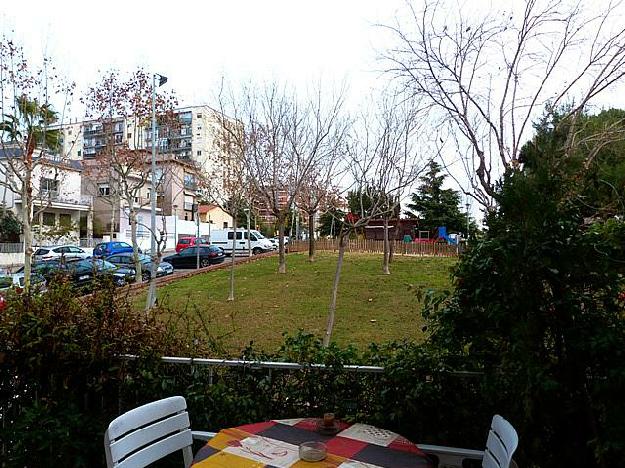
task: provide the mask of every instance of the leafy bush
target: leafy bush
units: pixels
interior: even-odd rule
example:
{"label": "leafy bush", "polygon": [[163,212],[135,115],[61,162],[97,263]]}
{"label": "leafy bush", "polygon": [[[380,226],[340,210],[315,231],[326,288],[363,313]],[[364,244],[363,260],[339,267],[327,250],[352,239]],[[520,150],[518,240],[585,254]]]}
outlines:
{"label": "leafy bush", "polygon": [[19,242],[20,235],[22,231],[22,226],[20,222],[12,211],[0,205],[0,242]]}
{"label": "leafy bush", "polygon": [[[51,285],[48,293],[38,296],[9,296],[9,305],[0,318],[0,414],[4,422],[0,434],[3,466],[103,466],[102,435],[109,422],[123,412],[146,402],[173,395],[186,396],[194,428],[210,430],[276,418],[319,416],[328,411],[336,412],[339,417],[388,427],[415,440],[473,441],[478,447],[482,445],[488,422],[470,419],[471,427],[478,423],[479,431],[470,431],[457,424],[466,421],[467,408],[474,408],[480,394],[479,379],[464,379],[453,375],[437,356],[424,347],[405,342],[370,347],[364,354],[353,348],[323,347],[320,340],[309,334],[286,336],[283,346],[274,353],[259,352],[251,344],[240,356],[250,361],[267,360],[326,364],[330,369],[276,370],[259,369],[254,366],[239,368],[174,365],[160,362],[161,355],[190,355],[192,349],[203,358],[215,344],[195,341],[193,326],[174,322],[166,310],[149,315],[133,309],[129,300],[109,285],[101,285],[91,297],[75,297],[63,283]],[[386,366],[387,372],[383,374],[346,372],[343,364],[369,364]],[[137,355],[134,359],[124,358],[124,354]]]}
{"label": "leafy bush", "polygon": [[97,460],[101,464],[101,438],[104,426],[117,411],[120,387],[127,375],[126,365],[118,356],[127,353],[149,356],[167,350],[169,337],[167,331],[155,318],[133,311],[127,298],[115,295],[115,290],[110,283],[100,286],[94,295],[76,298],[67,284],[53,284],[47,293],[31,295],[8,295],[8,306],[0,315],[0,413],[4,421],[1,438],[4,449],[3,462],[11,466],[40,466],[65,464],[70,460],[75,466],[86,466]]}
{"label": "leafy bush", "polygon": [[446,355],[446,362],[462,362],[470,369],[484,373],[485,398],[518,428],[521,440],[519,456],[527,466],[618,466],[625,457],[625,327],[622,299],[625,224],[615,219],[603,220],[596,215],[588,225],[589,183],[577,166],[549,151],[535,151],[526,155],[526,168],[506,174],[499,195],[499,208],[487,220],[488,230],[483,239],[475,243],[460,261],[455,272],[455,292],[446,295],[428,294],[425,311],[431,333],[431,345]]}

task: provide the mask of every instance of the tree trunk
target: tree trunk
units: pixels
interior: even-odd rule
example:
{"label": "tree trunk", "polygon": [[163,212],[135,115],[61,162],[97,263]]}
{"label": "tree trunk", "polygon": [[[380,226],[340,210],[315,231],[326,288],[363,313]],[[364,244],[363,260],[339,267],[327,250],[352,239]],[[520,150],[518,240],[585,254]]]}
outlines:
{"label": "tree trunk", "polygon": [[91,248],[94,247],[93,242],[93,200],[91,200],[89,209],[87,213],[86,224],[87,246]]}
{"label": "tree trunk", "polygon": [[284,240],[285,220],[285,216],[280,216],[277,221],[279,234],[279,264],[278,273],[282,273],[282,274],[286,273],[286,266],[285,245]]}
{"label": "tree trunk", "polygon": [[331,338],[335,321],[336,304],[341,271],[344,257],[345,247],[345,239],[348,233],[344,233],[342,229],[339,235],[339,250],[335,274],[331,299],[328,315],[326,330],[323,340],[323,346],[328,348]]}
{"label": "tree trunk", "polygon": [[[155,258],[152,259],[150,280],[149,285],[147,298],[146,305],[146,311],[152,308],[156,305],[156,281],[158,265],[160,265],[162,258],[161,246],[163,245],[162,241],[162,237],[158,242],[155,242],[156,248]],[[151,233],[152,236],[156,236],[156,233]]]}
{"label": "tree trunk", "polygon": [[389,245],[388,226],[388,218],[384,216],[384,226],[383,233],[384,231],[383,250],[384,254],[383,255],[383,274],[390,275],[389,263],[390,261],[390,249]]}
{"label": "tree trunk", "polygon": [[115,228],[116,208],[117,206],[114,200],[113,200],[111,204],[111,210],[110,231],[110,241],[113,241],[114,237]]}
{"label": "tree trunk", "polygon": [[230,276],[230,286],[229,295],[227,299],[229,301],[234,301],[234,271],[235,263],[236,241],[237,227],[236,218],[236,214],[233,217],[233,228],[232,251],[231,257]]}
{"label": "tree trunk", "polygon": [[314,216],[316,212],[312,211],[308,213],[308,224],[309,230],[308,228],[309,244],[309,256],[308,258],[309,262],[314,262],[315,258],[314,259],[315,253],[315,242],[314,235],[315,231],[314,226]]}
{"label": "tree trunk", "polygon": [[27,292],[30,287],[32,260],[32,255],[33,251],[32,246],[32,234],[31,221],[33,207],[32,202],[32,193],[31,182],[32,173],[30,168],[26,166],[25,170],[22,188],[22,220],[23,228],[24,250],[24,288]]}
{"label": "tree trunk", "polygon": [[133,250],[133,257],[135,269],[135,283],[142,283],[142,265],[140,260],[138,251],[137,234],[137,226],[136,213],[134,209],[130,203],[129,218],[131,229],[131,239]]}
{"label": "tree trunk", "polygon": [[395,243],[396,243],[399,232],[400,226],[399,220],[399,216],[397,216],[397,221],[395,226],[393,238],[392,242],[390,242],[389,247],[389,264],[393,262],[394,253],[395,249]]}

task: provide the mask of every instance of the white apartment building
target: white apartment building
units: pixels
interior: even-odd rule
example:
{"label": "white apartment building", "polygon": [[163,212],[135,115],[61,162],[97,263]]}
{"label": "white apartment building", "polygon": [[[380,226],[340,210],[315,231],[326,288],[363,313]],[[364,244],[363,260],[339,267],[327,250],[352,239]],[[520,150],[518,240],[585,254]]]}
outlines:
{"label": "white apartment building", "polygon": [[[214,141],[214,131],[217,124],[216,111],[208,106],[201,105],[178,108],[174,111],[179,120],[179,125],[175,128],[158,128],[158,152],[173,154],[179,159],[199,162],[207,173],[210,169],[210,155],[217,150]],[[77,121],[63,125],[62,154],[74,160],[94,158],[97,153],[105,147],[109,138],[119,145],[125,144],[131,149],[152,149],[152,132],[150,127],[140,127],[131,119],[113,118],[111,128],[107,128],[100,122],[91,120]]]}
{"label": "white apartment building", "polygon": [[[34,241],[37,245],[52,242],[77,242],[79,238],[79,228],[81,216],[85,216],[91,208],[91,199],[83,195],[81,190],[82,178],[82,165],[80,161],[61,161],[52,155],[45,157],[37,157],[32,176],[33,218],[32,228],[34,235]],[[24,205],[21,194],[2,187],[2,195],[5,206],[12,209],[20,219]],[[19,158],[18,150],[13,149],[0,152],[0,163],[3,167],[0,171],[0,177],[13,179],[13,187],[20,188],[20,182],[6,168],[11,164],[9,158]]]}
{"label": "white apartment building", "polygon": [[[158,190],[159,209],[164,215],[175,216],[181,220],[194,221],[192,208],[199,200],[196,172],[211,173],[212,155],[218,150],[215,144],[215,129],[218,124],[216,111],[205,105],[178,108],[174,111],[180,122],[171,128],[163,127],[157,129],[157,160],[169,159],[169,170],[177,175]],[[133,119],[113,118],[109,124],[93,120],[77,121],[62,126],[62,154],[74,161],[81,161],[89,165],[99,152],[105,150],[109,142],[134,150],[152,150],[152,127],[139,126]],[[104,235],[111,232],[111,224],[114,238],[124,238],[128,228],[123,204],[111,205],[109,197],[102,181],[83,181],[82,188],[84,196],[94,196],[94,216]],[[150,187],[146,186],[146,192],[137,203],[141,206],[141,211],[149,210]],[[102,183],[102,190],[94,189],[94,183]],[[91,171],[87,178],[92,178]],[[173,165],[172,160],[179,162]]]}

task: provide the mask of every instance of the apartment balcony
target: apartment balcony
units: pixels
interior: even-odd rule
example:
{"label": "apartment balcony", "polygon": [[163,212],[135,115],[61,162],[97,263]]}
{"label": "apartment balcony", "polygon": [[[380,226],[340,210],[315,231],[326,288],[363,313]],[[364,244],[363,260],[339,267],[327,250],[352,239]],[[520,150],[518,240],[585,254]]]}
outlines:
{"label": "apartment balcony", "polygon": [[85,137],[89,137],[104,134],[104,129],[102,128],[97,128],[99,129],[95,129],[83,130],[83,136]]}
{"label": "apartment balcony", "polygon": [[[34,206],[47,208],[70,209],[68,210],[89,211],[91,204],[91,198],[80,195],[63,194],[56,190],[42,190],[38,195],[34,196],[32,201]],[[21,197],[15,199],[15,204],[22,205]]]}

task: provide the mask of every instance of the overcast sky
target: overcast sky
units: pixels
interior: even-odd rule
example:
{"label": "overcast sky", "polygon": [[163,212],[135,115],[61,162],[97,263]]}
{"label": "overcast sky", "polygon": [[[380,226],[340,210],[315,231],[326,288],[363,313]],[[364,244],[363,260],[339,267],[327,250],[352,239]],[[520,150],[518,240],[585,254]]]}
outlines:
{"label": "overcast sky", "polygon": [[[325,89],[347,85],[351,106],[359,103],[375,89],[387,85],[389,77],[381,72],[383,65],[379,60],[380,54],[393,44],[391,37],[379,24],[392,24],[407,14],[405,0],[297,0],[163,1],[110,0],[103,2],[32,0],[10,1],[3,0],[0,9],[0,31],[24,46],[28,57],[50,56],[62,73],[77,83],[79,93],[97,81],[99,74],[112,68],[130,72],[142,65],[148,72],[157,72],[170,78],[167,86],[176,91],[181,105],[212,104],[222,76],[232,83],[275,79],[300,88],[321,84]],[[522,7],[523,0],[458,0],[464,13],[480,18],[490,10],[490,5]],[[598,104],[625,107],[625,95],[622,86],[600,98]],[[591,12],[606,5],[598,0],[582,0],[582,5]],[[75,105],[72,116],[82,118],[82,110]]]}
{"label": "overcast sky", "polygon": [[249,1],[132,1],[111,0],[100,2],[22,0],[18,2],[2,2],[2,29],[25,46],[30,57],[47,53],[63,72],[77,82],[79,89],[95,81],[99,72],[109,69],[132,70],[139,66],[169,76],[168,85],[175,89],[184,105],[210,103],[222,75],[233,81],[279,79],[301,87],[321,81],[324,87],[348,83],[353,94],[360,95],[380,81],[378,55],[385,48],[383,31],[376,24],[388,24],[405,5],[404,0],[328,0],[302,1],[285,0]]}

